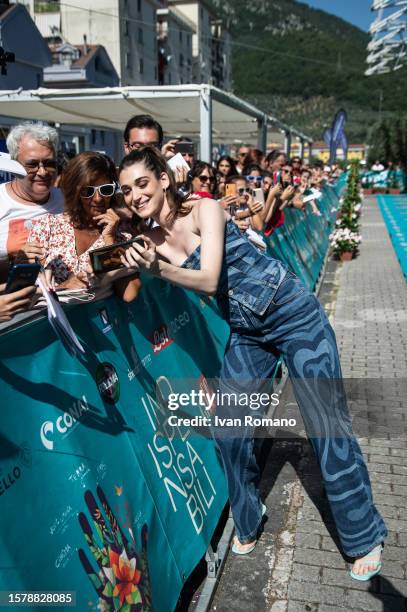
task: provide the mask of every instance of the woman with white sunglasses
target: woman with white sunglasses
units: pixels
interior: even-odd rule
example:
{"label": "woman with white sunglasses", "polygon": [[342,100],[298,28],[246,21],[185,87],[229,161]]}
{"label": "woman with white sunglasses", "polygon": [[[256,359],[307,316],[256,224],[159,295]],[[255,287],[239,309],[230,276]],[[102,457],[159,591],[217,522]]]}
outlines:
{"label": "woman with white sunglasses", "polygon": [[[95,279],[91,271],[89,251],[132,238],[128,227],[124,228],[119,216],[115,211],[117,204],[117,180],[116,171],[113,161],[106,155],[94,152],[84,152],[72,159],[64,170],[60,185],[65,201],[65,209],[63,213],[44,216],[31,231],[28,241],[39,243],[45,251],[43,266],[52,270],[56,289],[79,289],[93,286]],[[130,301],[137,296],[140,285],[139,279],[132,277],[117,279],[114,284],[115,291],[126,301]]]}

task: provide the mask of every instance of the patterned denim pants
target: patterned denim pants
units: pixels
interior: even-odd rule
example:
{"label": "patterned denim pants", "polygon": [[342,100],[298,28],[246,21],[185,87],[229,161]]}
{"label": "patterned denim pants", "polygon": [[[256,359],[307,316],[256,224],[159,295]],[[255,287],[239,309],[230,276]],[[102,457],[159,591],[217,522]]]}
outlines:
{"label": "patterned denim pants", "polygon": [[[280,354],[285,361],[308,436],[320,466],[323,483],[344,553],[350,557],[363,556],[386,537],[387,530],[383,520],[373,503],[370,481],[360,448],[354,436],[348,412],[335,336],[323,309],[316,298],[292,272],[288,272],[275,295],[272,303],[262,317],[237,301],[230,299],[230,313],[231,333],[225,352],[219,387],[220,392],[250,393],[258,392],[263,380],[271,377]],[[260,474],[253,451],[253,426],[243,426],[228,433],[221,426],[213,430],[227,480],[231,507],[238,538],[243,543],[255,539],[262,521],[261,506],[258,488]],[[239,406],[217,407],[218,416],[234,417],[243,412]]]}

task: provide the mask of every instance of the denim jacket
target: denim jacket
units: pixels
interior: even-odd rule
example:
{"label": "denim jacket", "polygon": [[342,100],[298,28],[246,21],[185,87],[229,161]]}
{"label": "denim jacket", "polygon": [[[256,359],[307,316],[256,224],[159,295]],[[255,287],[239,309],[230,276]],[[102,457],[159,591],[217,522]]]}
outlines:
{"label": "denim jacket", "polygon": [[[272,258],[256,249],[231,220],[225,227],[224,257],[217,292],[215,297],[223,317],[233,325],[233,314],[236,306],[235,302],[260,316],[266,312],[287,272],[287,267],[278,260]],[[194,251],[183,264],[183,268],[200,269],[200,246]]]}

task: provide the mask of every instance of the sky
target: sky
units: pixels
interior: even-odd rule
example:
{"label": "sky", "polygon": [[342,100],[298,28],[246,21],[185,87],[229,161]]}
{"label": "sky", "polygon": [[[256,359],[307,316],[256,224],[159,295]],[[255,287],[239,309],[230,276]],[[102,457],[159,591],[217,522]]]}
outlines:
{"label": "sky", "polygon": [[371,12],[372,0],[300,0],[301,2],[309,5],[314,8],[320,9],[340,17],[367,32],[371,23],[378,13]]}

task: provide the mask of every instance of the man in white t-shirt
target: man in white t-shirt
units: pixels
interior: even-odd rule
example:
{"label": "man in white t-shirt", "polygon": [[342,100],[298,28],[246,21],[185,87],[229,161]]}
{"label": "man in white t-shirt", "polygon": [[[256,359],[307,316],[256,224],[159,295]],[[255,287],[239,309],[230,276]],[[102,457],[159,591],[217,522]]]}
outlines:
{"label": "man in white t-shirt", "polygon": [[32,226],[46,213],[60,213],[63,209],[63,199],[60,190],[53,187],[57,174],[56,152],[58,140],[58,135],[56,130],[42,123],[27,122],[16,126],[11,130],[7,138],[7,145],[11,158],[17,160],[26,170],[27,176],[0,185],[0,276],[3,281],[6,277],[9,264],[9,257],[17,255],[26,261],[31,262],[35,261],[35,257],[43,257],[42,247],[35,244],[27,244],[27,239]]}

